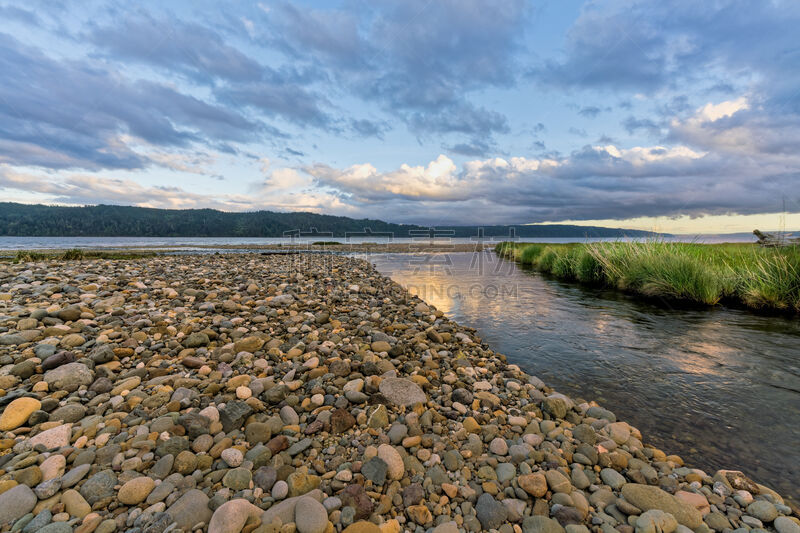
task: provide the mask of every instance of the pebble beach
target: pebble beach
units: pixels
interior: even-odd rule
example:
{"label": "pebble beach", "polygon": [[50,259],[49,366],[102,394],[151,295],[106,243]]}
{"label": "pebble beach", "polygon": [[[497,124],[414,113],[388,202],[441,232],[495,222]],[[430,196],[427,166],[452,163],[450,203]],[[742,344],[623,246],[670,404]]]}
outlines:
{"label": "pebble beach", "polygon": [[60,533],[91,532],[333,533],[500,531],[504,533],[740,533],[766,531],[800,533],[797,506],[739,471],[705,472],[647,443],[647,437],[596,402],[565,397],[494,352],[472,329],[460,326],[356,257],[314,254],[280,255],[230,254],[166,256],[126,260],[45,261],[0,265],[0,531]]}

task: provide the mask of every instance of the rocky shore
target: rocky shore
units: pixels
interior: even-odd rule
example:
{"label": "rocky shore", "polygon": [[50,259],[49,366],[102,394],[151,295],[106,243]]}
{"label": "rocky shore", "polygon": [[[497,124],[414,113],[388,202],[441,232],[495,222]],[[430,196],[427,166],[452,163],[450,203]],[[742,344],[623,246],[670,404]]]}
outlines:
{"label": "rocky shore", "polygon": [[0,265],[0,530],[26,532],[287,532],[311,533],[500,531],[504,533],[690,533],[769,531],[800,533],[797,508],[770,489],[735,471],[703,472],[643,442],[640,432],[598,405],[561,396],[484,345],[473,330],[457,325],[358,259],[331,255],[245,255],[159,257],[126,261],[43,262]]}

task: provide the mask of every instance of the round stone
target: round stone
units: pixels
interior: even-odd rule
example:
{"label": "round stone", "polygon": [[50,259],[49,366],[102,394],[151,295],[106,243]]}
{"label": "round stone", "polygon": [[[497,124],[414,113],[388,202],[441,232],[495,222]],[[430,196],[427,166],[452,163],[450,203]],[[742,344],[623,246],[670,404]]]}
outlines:
{"label": "round stone", "polygon": [[289,488],[285,480],[280,480],[275,482],[273,486],[271,491],[271,495],[274,499],[279,500],[286,498],[288,494]]}
{"label": "round stone", "polygon": [[41,402],[34,398],[22,397],[14,400],[6,406],[0,417],[0,431],[9,431],[21,426],[25,423],[33,412],[41,409]]}
{"label": "round stone", "polygon": [[233,490],[243,490],[249,488],[252,477],[252,473],[244,468],[235,468],[228,471],[223,478],[223,485]]}
{"label": "round stone", "polygon": [[241,465],[243,461],[244,457],[241,451],[235,448],[227,448],[221,452],[221,457],[226,464],[231,467],[237,467]]}
{"label": "round stone", "polygon": [[402,479],[405,469],[402,457],[396,449],[390,445],[386,444],[382,444],[378,447],[377,456],[387,464],[387,474],[390,480],[398,480]]}
{"label": "round stone", "polygon": [[490,443],[489,448],[490,452],[496,455],[505,456],[508,452],[508,445],[504,439],[498,437],[493,439]]}
{"label": "round stone", "polygon": [[118,498],[121,503],[128,505],[136,505],[144,501],[154,488],[155,484],[154,480],[148,477],[138,477],[127,482],[119,489]]}
{"label": "round stone", "polygon": [[328,521],[328,515],[324,506],[312,497],[301,497],[298,501],[295,508],[295,522],[298,533],[324,533],[327,527]]}
{"label": "round stone", "polygon": [[30,512],[35,506],[38,498],[28,485],[17,485],[0,494],[0,526],[13,522]]}
{"label": "round stone", "polygon": [[40,466],[43,481],[47,481],[61,476],[64,474],[66,466],[66,458],[60,454],[54,454],[47,458]]}
{"label": "round stone", "polygon": [[748,514],[764,522],[773,522],[778,515],[778,512],[775,506],[771,503],[765,500],[756,500],[747,506],[746,510]]}
{"label": "round stone", "polygon": [[84,385],[88,386],[93,382],[94,378],[93,372],[85,365],[77,362],[72,362],[48,371],[44,374],[44,381],[47,382],[51,390],[64,390],[68,392],[76,391],[80,386]]}
{"label": "round stone", "polygon": [[789,517],[781,516],[774,520],[773,524],[776,529],[779,533],[800,533],[800,525]]}
{"label": "round stone", "polygon": [[216,509],[210,521],[208,529],[209,533],[239,533],[245,525],[249,519],[259,517],[263,511],[258,507],[244,499],[235,499],[224,503]]}
{"label": "round stone", "polygon": [[382,380],[379,386],[379,390],[382,395],[393,404],[400,406],[412,406],[418,403],[427,403],[427,398],[424,392],[416,383],[404,378],[397,378],[387,377]]}

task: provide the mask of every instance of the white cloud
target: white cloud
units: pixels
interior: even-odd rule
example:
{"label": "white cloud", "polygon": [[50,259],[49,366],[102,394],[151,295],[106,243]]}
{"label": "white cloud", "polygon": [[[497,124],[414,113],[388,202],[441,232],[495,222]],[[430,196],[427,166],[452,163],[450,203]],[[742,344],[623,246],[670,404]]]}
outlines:
{"label": "white cloud", "polygon": [[718,104],[708,103],[697,111],[697,117],[693,120],[700,120],[708,122],[713,122],[725,117],[730,117],[739,111],[750,107],[747,98],[743,96],[735,100],[729,101],[724,101]]}

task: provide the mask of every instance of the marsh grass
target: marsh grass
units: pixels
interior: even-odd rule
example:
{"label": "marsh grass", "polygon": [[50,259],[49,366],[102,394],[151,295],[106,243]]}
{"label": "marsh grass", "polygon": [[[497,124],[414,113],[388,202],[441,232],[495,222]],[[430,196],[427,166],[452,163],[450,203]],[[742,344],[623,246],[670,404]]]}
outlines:
{"label": "marsh grass", "polygon": [[607,242],[576,244],[502,243],[495,248],[499,254],[561,279],[604,286],[649,297],[693,302],[712,306],[722,301],[737,302],[753,308],[800,312],[800,247],[764,248],[751,244],[727,244],[711,245],[695,243],[680,243],[654,240],[641,242]]}

